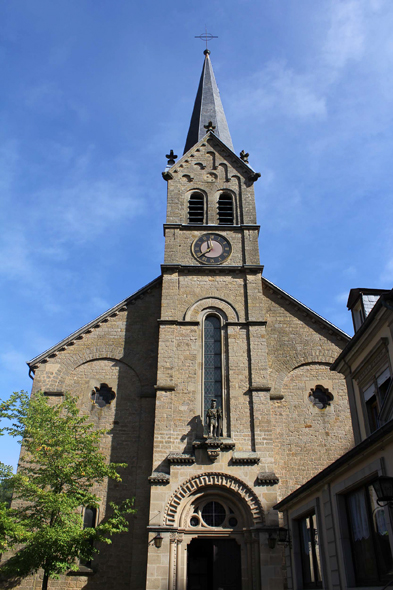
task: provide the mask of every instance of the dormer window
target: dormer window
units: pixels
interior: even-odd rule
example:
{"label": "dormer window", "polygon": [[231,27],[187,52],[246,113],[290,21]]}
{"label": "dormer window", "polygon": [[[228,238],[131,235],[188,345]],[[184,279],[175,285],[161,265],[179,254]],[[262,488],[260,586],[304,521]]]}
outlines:
{"label": "dormer window", "polygon": [[191,194],[188,205],[188,224],[204,224],[204,198],[202,194],[196,192]]}
{"label": "dormer window", "polygon": [[372,310],[381,295],[387,292],[385,289],[363,289],[357,288],[350,290],[347,306],[350,311],[351,309],[354,328],[354,331],[357,332],[363,324]]}
{"label": "dormer window", "polygon": [[359,329],[364,322],[365,318],[364,312],[361,299],[358,303],[354,308],[353,307],[352,313],[355,332]]}
{"label": "dormer window", "polygon": [[221,225],[234,225],[234,211],[233,200],[232,195],[228,194],[229,193],[225,193],[219,196],[218,203],[218,223]]}

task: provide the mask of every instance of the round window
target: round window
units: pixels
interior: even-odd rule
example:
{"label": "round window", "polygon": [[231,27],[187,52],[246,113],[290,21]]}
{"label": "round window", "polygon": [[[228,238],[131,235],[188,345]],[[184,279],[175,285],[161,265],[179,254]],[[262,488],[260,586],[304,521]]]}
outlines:
{"label": "round window", "polygon": [[226,512],[224,507],[220,503],[213,501],[208,503],[203,507],[202,512],[202,517],[204,521],[208,526],[215,527],[222,525],[224,521],[226,516]]}
{"label": "round window", "polygon": [[197,527],[199,524],[199,518],[196,516],[192,516],[190,520],[190,525],[193,527]]}
{"label": "round window", "polygon": [[238,523],[236,518],[232,516],[231,516],[228,521],[229,526],[234,528],[235,527],[236,527]]}

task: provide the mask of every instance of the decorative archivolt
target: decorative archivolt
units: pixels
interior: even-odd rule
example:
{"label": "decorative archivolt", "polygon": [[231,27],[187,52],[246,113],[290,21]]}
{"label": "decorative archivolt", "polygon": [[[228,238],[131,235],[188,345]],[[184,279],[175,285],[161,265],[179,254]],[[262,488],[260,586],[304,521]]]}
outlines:
{"label": "decorative archivolt", "polygon": [[76,370],[84,365],[105,361],[112,363],[112,366],[116,364],[120,367],[124,367],[134,375],[137,380],[140,388],[140,379],[138,373],[129,364],[124,361],[119,359],[123,350],[114,348],[109,350],[109,347],[98,347],[94,350],[90,349],[85,350],[81,353],[72,356],[70,355],[59,367],[58,373],[56,376],[56,382],[55,387],[60,390],[66,389],[66,384],[67,380]]}
{"label": "decorative archivolt", "polygon": [[[324,360],[314,360],[311,358],[306,362],[302,362],[295,366],[288,368],[283,364],[277,374],[272,387],[271,394],[282,394],[288,381],[298,375],[302,376],[308,368],[321,369],[317,380],[326,376],[326,374],[331,375],[329,368],[334,359],[334,355],[331,361],[329,351],[324,353]],[[289,359],[287,358],[287,364],[289,364]],[[316,354],[314,358],[318,358]]]}
{"label": "decorative archivolt", "polygon": [[264,515],[261,503],[257,496],[250,487],[238,478],[224,473],[216,472],[206,472],[208,473],[199,474],[192,477],[184,482],[171,497],[164,511],[164,525],[169,526],[175,526],[179,507],[187,497],[199,490],[201,488],[224,488],[238,496],[240,496],[247,505],[251,513],[253,519],[254,525],[263,524],[264,520]]}
{"label": "decorative archivolt", "polygon": [[200,318],[200,314],[205,310],[211,310],[215,309],[223,312],[227,321],[239,321],[239,317],[237,312],[235,308],[230,304],[224,300],[219,298],[204,298],[199,300],[190,306],[187,310],[184,316],[184,320],[189,321],[198,321]]}

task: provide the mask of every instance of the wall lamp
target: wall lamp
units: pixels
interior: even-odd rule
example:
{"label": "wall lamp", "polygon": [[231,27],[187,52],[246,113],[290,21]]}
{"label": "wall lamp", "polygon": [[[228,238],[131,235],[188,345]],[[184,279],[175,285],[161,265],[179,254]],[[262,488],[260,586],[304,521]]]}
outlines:
{"label": "wall lamp", "polygon": [[275,549],[277,542],[283,544],[289,544],[289,530],[283,527],[279,527],[279,528],[269,531],[268,536],[268,545],[270,549]]}
{"label": "wall lamp", "polygon": [[160,549],[162,545],[163,539],[163,537],[160,532],[159,532],[153,539],[155,547],[158,549]]}
{"label": "wall lamp", "polygon": [[377,504],[381,507],[388,506],[393,507],[393,477],[385,476],[381,476],[371,484],[374,489],[377,496]]}

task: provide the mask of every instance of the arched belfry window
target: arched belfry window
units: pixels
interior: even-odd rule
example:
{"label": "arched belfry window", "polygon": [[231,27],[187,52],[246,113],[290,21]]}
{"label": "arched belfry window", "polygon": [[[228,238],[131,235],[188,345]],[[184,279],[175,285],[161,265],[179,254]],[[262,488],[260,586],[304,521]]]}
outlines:
{"label": "arched belfry window", "polygon": [[234,225],[234,212],[233,197],[229,193],[224,193],[219,196],[218,202],[218,223],[221,225]]}
{"label": "arched belfry window", "polygon": [[215,315],[207,315],[204,322],[204,369],[203,380],[204,414],[203,416],[205,424],[208,410],[212,407],[212,400],[216,400],[216,407],[222,411],[222,358],[221,335],[221,323],[219,318]]}
{"label": "arched belfry window", "polygon": [[188,206],[188,223],[193,224],[204,224],[204,196],[200,193],[195,192],[190,195]]}

